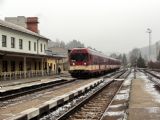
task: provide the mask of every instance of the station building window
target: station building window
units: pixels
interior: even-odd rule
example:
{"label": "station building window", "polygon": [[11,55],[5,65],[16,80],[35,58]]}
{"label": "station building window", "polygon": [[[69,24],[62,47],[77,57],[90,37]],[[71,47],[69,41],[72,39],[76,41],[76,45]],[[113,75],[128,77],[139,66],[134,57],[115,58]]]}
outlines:
{"label": "station building window", "polygon": [[42,44],[41,45],[41,53],[43,51]]}
{"label": "station building window", "polygon": [[8,62],[6,61],[2,61],[2,72],[7,72],[8,70]]}
{"label": "station building window", "polygon": [[45,43],[44,45],[44,52],[45,50]]}
{"label": "station building window", "polygon": [[54,71],[55,69],[55,63],[54,65]]}
{"label": "station building window", "polygon": [[15,48],[15,38],[13,37],[11,37],[11,48]]}
{"label": "station building window", "polygon": [[36,51],[36,42],[34,42],[34,51]]}
{"label": "station building window", "polygon": [[7,47],[7,36],[6,35],[2,35],[2,47]]}
{"label": "station building window", "polygon": [[52,63],[50,64],[51,68],[53,67]]}
{"label": "station building window", "polygon": [[39,70],[41,70],[41,62],[39,62]]}
{"label": "station building window", "polygon": [[23,71],[23,62],[21,60],[19,63],[19,71]]}
{"label": "station building window", "polygon": [[23,40],[21,39],[19,39],[19,49],[23,49]]}
{"label": "station building window", "polygon": [[44,70],[47,70],[47,62],[44,62]]}
{"label": "station building window", "polygon": [[15,61],[11,61],[11,71],[15,71]]}
{"label": "station building window", "polygon": [[30,52],[31,49],[31,41],[28,42],[28,48]]}
{"label": "station building window", "polygon": [[36,60],[34,64],[35,66],[35,70],[37,70],[37,64]]}
{"label": "station building window", "polygon": [[31,65],[32,67],[31,62],[32,61],[28,61],[26,65],[27,65],[27,71],[30,71],[31,69]]}

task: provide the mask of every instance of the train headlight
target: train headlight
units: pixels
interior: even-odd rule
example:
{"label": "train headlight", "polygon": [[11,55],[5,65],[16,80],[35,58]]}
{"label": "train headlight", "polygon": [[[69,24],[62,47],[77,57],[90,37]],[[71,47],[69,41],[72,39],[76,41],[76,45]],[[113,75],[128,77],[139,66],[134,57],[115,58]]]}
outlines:
{"label": "train headlight", "polygon": [[83,64],[86,65],[86,63]]}
{"label": "train headlight", "polygon": [[72,65],[75,65],[75,63],[72,63]]}

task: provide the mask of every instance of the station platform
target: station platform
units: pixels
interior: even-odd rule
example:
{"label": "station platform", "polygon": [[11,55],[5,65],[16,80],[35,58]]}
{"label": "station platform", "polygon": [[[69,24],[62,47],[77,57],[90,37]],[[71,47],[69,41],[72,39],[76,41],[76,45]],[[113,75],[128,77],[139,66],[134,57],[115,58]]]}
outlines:
{"label": "station platform", "polygon": [[23,79],[11,80],[0,80],[0,88],[6,87],[19,85],[22,84],[32,83],[37,82],[43,80],[49,79],[53,79],[61,77],[65,77],[71,75],[67,72],[65,72],[60,75],[55,75],[57,74],[50,76],[36,77]]}
{"label": "station platform", "polygon": [[131,91],[130,95],[129,108],[129,113],[128,120],[160,120],[160,96],[158,88],[151,80],[149,80],[147,76],[142,73],[138,72],[137,74],[137,78],[133,80],[132,81]]}
{"label": "station platform", "polygon": [[37,85],[48,83],[56,81],[65,80],[71,80],[75,79],[73,78],[67,75],[70,75],[68,74],[62,74],[60,75],[46,76],[42,77],[38,77],[23,79],[16,80],[12,80],[0,81],[0,93],[6,92],[9,91],[23,88],[32,86]]}
{"label": "station platform", "polygon": [[[92,89],[96,87],[96,86],[104,81],[103,79],[97,79],[99,80],[87,81],[83,81],[83,83],[72,86],[73,87],[68,86],[69,88],[63,90],[53,91],[55,92],[48,96],[47,94],[40,97],[39,98],[41,99],[36,99],[25,101],[16,105],[14,103],[12,106],[4,107],[0,109],[0,119],[7,120],[27,120],[32,119],[34,120],[35,117],[39,116],[51,110],[52,109],[57,108],[57,106],[61,105],[69,101],[75,97],[80,95],[86,92],[87,91]],[[108,82],[110,82],[109,80]],[[19,109],[16,109],[17,108]]]}

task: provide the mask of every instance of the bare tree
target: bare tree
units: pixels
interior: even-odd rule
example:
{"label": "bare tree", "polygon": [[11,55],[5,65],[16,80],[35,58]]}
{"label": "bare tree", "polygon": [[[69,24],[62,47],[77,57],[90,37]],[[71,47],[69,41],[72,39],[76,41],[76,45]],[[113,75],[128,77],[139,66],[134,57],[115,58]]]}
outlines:
{"label": "bare tree", "polygon": [[130,60],[131,66],[135,66],[136,63],[138,58],[139,58],[140,54],[140,49],[136,48],[134,48],[129,54],[130,58],[129,56]]}
{"label": "bare tree", "polygon": [[157,57],[157,61],[159,61],[160,63],[160,50]]}
{"label": "bare tree", "polygon": [[77,48],[81,48],[85,47],[85,45],[79,41],[77,40],[73,40],[67,43],[67,45],[64,41],[60,41],[59,39],[56,39],[56,41],[49,41],[48,46],[50,47],[48,48],[54,47],[65,48],[70,49]]}
{"label": "bare tree", "polygon": [[119,58],[119,55],[115,54],[117,53],[114,53],[110,54],[110,57],[117,59]]}
{"label": "bare tree", "polygon": [[80,48],[85,47],[84,44],[83,45],[80,41],[74,40],[72,42],[71,40],[68,44],[67,42],[67,45],[66,45],[68,49],[76,48]]}
{"label": "bare tree", "polygon": [[140,55],[138,59],[137,60],[137,67],[141,68],[145,68],[146,67],[144,57],[143,59],[140,52]]}
{"label": "bare tree", "polygon": [[123,54],[122,58],[122,62],[123,66],[126,66],[127,64],[127,58],[125,54]]}
{"label": "bare tree", "polygon": [[66,48],[65,42],[63,41],[61,41],[59,47],[64,48]]}

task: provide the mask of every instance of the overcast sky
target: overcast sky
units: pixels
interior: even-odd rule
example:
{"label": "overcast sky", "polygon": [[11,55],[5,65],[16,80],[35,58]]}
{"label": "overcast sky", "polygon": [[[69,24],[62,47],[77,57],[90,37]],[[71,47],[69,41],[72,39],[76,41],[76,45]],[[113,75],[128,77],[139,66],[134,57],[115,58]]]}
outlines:
{"label": "overcast sky", "polygon": [[39,29],[41,34],[55,41],[57,37],[57,39],[62,40],[66,42],[70,41],[74,39],[79,40],[85,44],[86,46],[90,46],[107,53],[114,52],[128,52],[135,47],[142,47],[148,45],[148,34],[145,32],[148,27],[152,29],[152,43],[154,43],[160,39],[160,0],[0,0],[0,19],[4,19],[4,17],[15,16],[37,16],[39,19]]}

